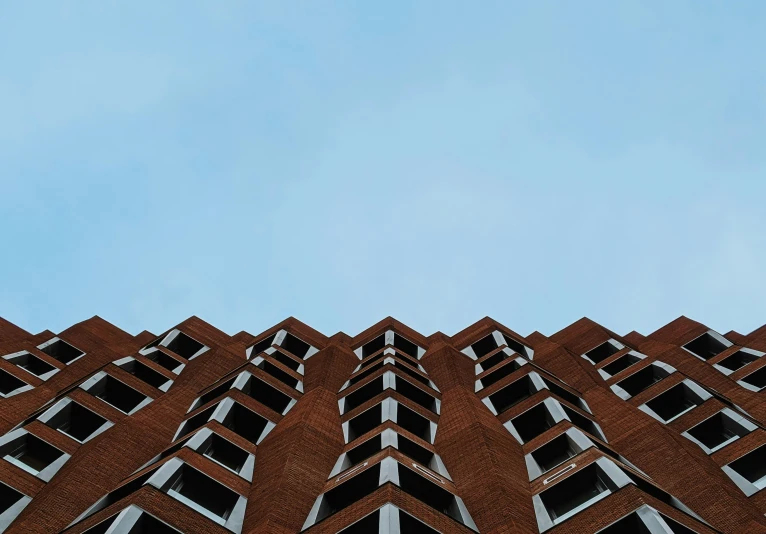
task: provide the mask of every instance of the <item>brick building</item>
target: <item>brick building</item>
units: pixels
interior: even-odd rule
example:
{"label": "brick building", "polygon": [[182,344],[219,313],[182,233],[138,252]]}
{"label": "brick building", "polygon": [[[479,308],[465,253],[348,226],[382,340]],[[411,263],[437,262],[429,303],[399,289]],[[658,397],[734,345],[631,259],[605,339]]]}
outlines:
{"label": "brick building", "polygon": [[549,337],[536,332],[525,338],[487,317],[452,337],[439,333],[425,336],[389,317],[354,337],[341,333],[328,337],[291,318],[256,336],[243,331],[231,337],[194,316],[159,336],[146,332],[133,336],[95,316],[62,332],[32,334],[0,319],[0,531],[8,533],[127,534],[150,533],[379,533],[666,533],[766,533],[766,401],[766,326],[747,335],[731,332],[723,335],[683,316],[648,336],[633,332],[622,337],[584,318]]}

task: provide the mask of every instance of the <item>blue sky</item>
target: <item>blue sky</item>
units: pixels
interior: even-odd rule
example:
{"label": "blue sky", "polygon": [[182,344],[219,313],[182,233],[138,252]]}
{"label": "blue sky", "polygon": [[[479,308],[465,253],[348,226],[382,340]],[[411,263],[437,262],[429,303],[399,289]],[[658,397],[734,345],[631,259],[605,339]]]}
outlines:
{"label": "blue sky", "polygon": [[766,4],[760,1],[408,2],[83,2],[3,2],[0,6],[0,298],[0,315],[31,331],[58,330],[97,314],[134,334],[145,328],[159,333],[194,313],[231,334],[243,329],[256,334],[291,314],[328,334],[341,330],[353,335],[389,314],[428,334],[439,330],[451,335],[488,314],[524,335],[537,330],[549,335],[585,315],[619,332],[650,332],[683,313],[721,331],[748,332],[766,322],[766,61]]}

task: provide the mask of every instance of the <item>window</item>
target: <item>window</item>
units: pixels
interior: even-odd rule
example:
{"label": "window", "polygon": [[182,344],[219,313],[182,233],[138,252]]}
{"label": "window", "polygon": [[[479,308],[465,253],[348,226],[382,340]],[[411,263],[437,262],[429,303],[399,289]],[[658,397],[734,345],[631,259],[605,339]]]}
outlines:
{"label": "window", "polygon": [[225,525],[241,498],[238,494],[227,487],[199,471],[186,464],[181,465],[163,488],[168,494],[209,518],[220,524]]}
{"label": "window", "polygon": [[[269,420],[237,403],[232,401],[230,408],[225,415],[221,424],[254,444],[258,444],[270,430],[273,425]],[[231,399],[226,400],[231,401]]]}
{"label": "window", "polygon": [[418,387],[411,384],[402,378],[392,373],[394,378],[395,390],[405,397],[417,404],[435,413],[438,413],[438,402],[436,398]]}
{"label": "window", "polygon": [[292,406],[293,400],[291,397],[280,391],[257,377],[250,376],[241,390],[254,399],[280,414],[284,414],[288,408]]}
{"label": "window", "polygon": [[557,396],[575,406],[577,406],[587,411],[590,411],[584,400],[577,395],[543,376],[540,377],[548,390],[557,395]]}
{"label": "window", "polygon": [[209,420],[218,406],[218,403],[203,410],[182,423],[176,436],[176,438],[181,437],[205,425]]}
{"label": "window", "polygon": [[596,462],[565,478],[548,489],[538,495],[550,519],[554,525],[586,508],[610,493],[610,489],[615,485],[608,476]]}
{"label": "window", "polygon": [[397,424],[401,427],[424,440],[431,443],[431,422],[427,419],[416,412],[398,403],[397,408]]}
{"label": "window", "polygon": [[600,439],[605,440],[605,438],[602,433],[599,426],[594,421],[570,408],[565,405],[560,405],[567,417],[572,423],[579,428]]}
{"label": "window", "polygon": [[493,355],[479,362],[478,364],[482,371],[486,371],[494,367],[504,360],[514,358],[510,355],[501,350]]}
{"label": "window", "polygon": [[109,375],[102,372],[96,375],[92,378],[84,383],[81,387],[91,394],[123,412],[127,414],[133,413],[148,403],[151,399],[138,391]]}
{"label": "window", "polygon": [[377,404],[377,405],[365,411],[348,421],[348,442],[352,441],[373,429],[382,423],[382,404]]}
{"label": "window", "polygon": [[350,386],[357,383],[380,369],[385,365],[382,361],[377,364],[372,366],[361,372],[352,378],[348,380],[348,385]]}
{"label": "window", "polygon": [[560,465],[581,452],[579,448],[565,432],[537,449],[531,452],[530,455],[539,467],[542,474]]}
{"label": "window", "polygon": [[516,360],[502,366],[479,380],[482,388],[487,387],[499,381],[522,367]]}
{"label": "window", "polygon": [[6,435],[0,445],[0,456],[9,462],[24,470],[45,480],[49,480],[58,469],[69,457],[60,450],[25,430],[20,429]]}
{"label": "window", "polygon": [[759,391],[766,388],[766,367],[762,367],[754,372],[744,377],[737,382],[751,390]]}
{"label": "window", "polygon": [[726,409],[707,419],[682,434],[691,439],[699,445],[709,454],[724,447],[730,443],[754,430],[755,426],[737,415],[730,410]]}
{"label": "window", "polygon": [[379,394],[383,392],[384,388],[384,377],[381,375],[353,392],[344,397],[344,408],[343,413],[347,413],[357,407],[372,399]]}
{"label": "window", "polygon": [[616,522],[604,529],[599,531],[598,534],[652,534],[652,532],[645,524],[638,514],[634,512]]}
{"label": "window", "polygon": [[512,350],[517,353],[520,354],[529,359],[532,359],[532,351],[527,347],[518,341],[510,337],[505,334],[501,333],[506,345]]}
{"label": "window", "polygon": [[8,397],[26,390],[31,389],[31,386],[22,380],[2,369],[0,369],[0,396],[4,397]]}
{"label": "window", "polygon": [[750,496],[766,487],[766,444],[761,446],[723,467],[724,472],[739,486],[747,496]]}
{"label": "window", "polygon": [[69,399],[64,399],[40,416],[40,420],[46,425],[63,433],[79,442],[84,442],[107,429],[112,424],[96,413]]}
{"label": "window", "polygon": [[[395,532],[405,534],[439,534],[438,532],[410,515],[389,503],[339,532],[338,534],[389,534]],[[390,509],[390,511],[381,518],[381,510]],[[388,523],[381,524],[381,521],[385,521],[386,516],[388,519]]]}
{"label": "window", "polygon": [[667,423],[675,419],[688,412],[705,401],[705,400],[711,396],[692,383],[693,388],[685,382],[681,382],[644,404],[662,421]]}
{"label": "window", "polygon": [[346,455],[347,461],[344,467],[346,469],[359,464],[374,455],[382,449],[382,437],[380,434],[347,451]]}
{"label": "window", "polygon": [[318,522],[347,507],[373,492],[379,487],[379,481],[381,468],[381,464],[378,463],[353,476],[327,492],[320,496],[321,503],[317,511],[315,522]]}
{"label": "window", "polygon": [[234,384],[238,377],[236,376],[229,379],[200,396],[192,405],[192,409],[202,406],[222,395],[228,391]]}
{"label": "window", "polygon": [[64,341],[58,338],[54,338],[54,339],[38,347],[41,351],[64,364],[69,364],[80,357],[85,353]]}
{"label": "window", "polygon": [[5,525],[9,524],[21,511],[31,499],[12,487],[0,482],[0,528]]}
{"label": "window", "polygon": [[280,363],[292,370],[298,372],[301,365],[299,361],[297,361],[293,358],[282,352],[278,351],[274,351],[271,356]]}
{"label": "window", "polygon": [[5,357],[8,361],[30,373],[36,376],[44,379],[56,372],[57,368],[38,357],[27,352],[21,353],[22,354],[7,356]]}
{"label": "window", "polygon": [[257,367],[278,380],[286,384],[292,388],[297,389],[300,381],[296,378],[281,369],[269,361],[265,360],[262,360],[255,364]]}
{"label": "window", "polygon": [[292,354],[302,359],[305,357],[311,348],[309,344],[301,340],[289,333],[285,333],[285,337],[282,341],[280,346]]}
{"label": "window", "polygon": [[188,360],[191,359],[199,353],[206,346],[180,331],[177,331],[177,334],[168,341],[164,346],[169,350]]}
{"label": "window", "polygon": [[618,358],[609,364],[600,369],[609,376],[613,376],[641,361],[640,357],[634,353],[628,353]]}
{"label": "window", "polygon": [[526,443],[537,437],[556,424],[557,420],[552,416],[545,403],[540,403],[510,421],[520,438],[522,443]]}
{"label": "window", "polygon": [[616,384],[620,388],[628,394],[628,398],[634,396],[650,387],[654,384],[669,376],[670,372],[664,368],[654,363],[630,375]]}
{"label": "window", "polygon": [[366,516],[362,519],[354,523],[350,526],[340,531],[338,534],[365,534],[380,533],[380,511],[376,509],[376,511]]}
{"label": "window", "polygon": [[260,354],[273,345],[273,342],[277,334],[273,334],[268,336],[251,347],[250,354],[252,356],[256,356]]}
{"label": "window", "polygon": [[464,522],[458,502],[455,496],[441,486],[409,468],[398,463],[399,485],[402,490],[424,503],[461,523]]}
{"label": "window", "polygon": [[418,346],[414,343],[406,339],[398,334],[394,333],[394,337],[393,346],[400,351],[416,359],[418,358]]}
{"label": "window", "polygon": [[244,466],[249,456],[248,452],[235,445],[229,441],[215,434],[211,434],[201,447],[197,449],[199,453],[209,458],[235,472],[239,473]]}
{"label": "window", "polygon": [[85,531],[83,534],[105,534],[113,526],[117,527],[112,531],[127,534],[182,534],[177,530],[135,506],[131,506],[119,514],[108,519]]}
{"label": "window", "polygon": [[120,368],[133,375],[150,385],[161,390],[165,391],[169,386],[170,379],[141,362],[131,358],[130,360],[118,365]]}
{"label": "window", "polygon": [[160,350],[156,350],[145,354],[146,358],[153,361],[159,365],[177,374],[180,370],[178,368],[182,366],[182,363],[171,356],[165,353]]}
{"label": "window", "polygon": [[608,340],[587,352],[583,355],[594,364],[598,364],[615,354],[624,348],[624,345],[614,340]]}
{"label": "window", "polygon": [[479,358],[485,356],[494,350],[498,348],[499,345],[491,333],[490,335],[486,336],[473,344],[471,346],[476,357]]}
{"label": "window", "polygon": [[405,374],[414,379],[425,385],[431,386],[430,380],[414,371],[405,365],[398,361],[394,361],[393,364],[394,366]]}
{"label": "window", "polygon": [[654,509],[646,505],[642,507],[602,530],[598,531],[599,534],[697,534],[693,530],[675,521],[664,515],[659,513]]}
{"label": "window", "polygon": [[361,353],[363,359],[377,352],[385,347],[385,335],[381,335],[379,336],[363,346]]}
{"label": "window", "polygon": [[520,402],[528,398],[534,394],[540,389],[529,374],[516,381],[509,384],[488,397],[489,401],[497,414],[503,413]]}
{"label": "window", "polygon": [[463,351],[473,358],[480,359],[498,348],[502,346],[507,346],[510,351],[521,355],[528,359],[532,359],[533,351],[521,342],[508,335],[496,330],[492,333],[479,340]]}
{"label": "window", "polygon": [[732,344],[727,340],[718,334],[712,331],[708,331],[682,347],[703,360],[709,360],[722,352]]}
{"label": "window", "polygon": [[743,367],[748,364],[756,361],[760,358],[761,354],[752,353],[744,350],[738,350],[738,351],[715,364],[717,366],[722,367],[729,371],[735,371]]}

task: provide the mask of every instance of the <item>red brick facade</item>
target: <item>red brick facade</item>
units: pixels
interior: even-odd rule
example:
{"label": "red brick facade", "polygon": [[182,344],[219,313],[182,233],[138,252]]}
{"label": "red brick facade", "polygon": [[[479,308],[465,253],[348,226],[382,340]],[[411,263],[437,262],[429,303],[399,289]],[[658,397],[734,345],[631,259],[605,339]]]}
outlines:
{"label": "red brick facade", "polygon": [[766,357],[766,326],[748,335],[732,332],[722,335],[684,316],[647,336],[634,332],[622,337],[585,318],[549,337],[536,332],[525,338],[487,317],[452,337],[439,333],[427,337],[389,317],[354,337],[341,333],[328,337],[291,318],[258,335],[242,332],[231,337],[194,316],[159,337],[147,331],[133,337],[96,316],[57,334],[47,331],[33,335],[0,318],[0,533],[204,533],[487,533],[753,533],[766,532]]}

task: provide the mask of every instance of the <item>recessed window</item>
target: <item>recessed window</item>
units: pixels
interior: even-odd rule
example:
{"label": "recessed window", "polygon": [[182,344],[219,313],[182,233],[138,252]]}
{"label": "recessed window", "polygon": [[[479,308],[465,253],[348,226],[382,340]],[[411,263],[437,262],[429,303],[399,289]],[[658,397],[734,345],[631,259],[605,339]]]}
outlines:
{"label": "recessed window", "polygon": [[417,499],[442,513],[452,518],[461,523],[464,522],[457,499],[454,495],[439,485],[402,464],[398,464],[399,482],[400,488]]}
{"label": "recessed window", "polygon": [[502,366],[480,379],[481,387],[487,387],[499,381],[508,376],[517,370],[522,366],[514,360],[514,361]]}
{"label": "recessed window", "polygon": [[92,411],[69,399],[65,399],[60,406],[56,406],[52,408],[51,413],[46,412],[40,418],[46,425],[59,431],[80,442],[84,442],[107,428],[109,422],[104,418]]}
{"label": "recessed window", "polygon": [[268,336],[262,340],[253,345],[250,352],[251,357],[257,356],[273,345],[274,338],[276,337],[276,334],[271,334],[273,335]]}
{"label": "recessed window", "polygon": [[548,514],[554,525],[586,508],[610,492],[611,481],[597,464],[591,464],[557,483],[550,488],[542,492],[539,496]]}
{"label": "recessed window", "polygon": [[687,350],[700,358],[704,360],[708,360],[716,356],[731,346],[731,343],[713,332],[710,331],[705,333],[683,346]]}
{"label": "recessed window", "polygon": [[171,380],[162,374],[139,361],[132,358],[131,360],[119,365],[120,368],[133,375],[150,385],[161,390]]}
{"label": "recessed window", "polygon": [[516,381],[509,384],[488,397],[497,414],[502,413],[524,400],[535,394],[539,389],[529,374]]}
{"label": "recessed window", "polygon": [[234,510],[240,498],[238,494],[227,487],[208,476],[184,463],[175,473],[169,482],[167,493],[173,497],[220,524],[225,524]]}
{"label": "recessed window", "polygon": [[265,436],[265,431],[269,425],[269,420],[247,408],[237,403],[233,403],[224,418],[221,424],[254,444],[258,444],[261,438]]}
{"label": "recessed window", "polygon": [[609,340],[594,348],[584,354],[592,363],[597,364],[605,360],[620,351],[624,346],[613,340]]}
{"label": "recessed window", "polygon": [[244,393],[278,413],[283,415],[293,400],[292,398],[264,381],[254,376],[250,376],[242,389]]}
{"label": "recessed window", "polygon": [[399,511],[399,518],[400,532],[404,534],[439,534],[438,532],[410,515],[400,510]]}
{"label": "recessed window", "polygon": [[730,371],[735,371],[750,363],[757,361],[760,357],[760,355],[747,352],[743,350],[738,350],[738,351],[720,361],[714,365],[722,367]]}
{"label": "recessed window", "polygon": [[388,523],[381,525],[381,509],[379,509],[337,533],[339,534],[387,534],[394,532],[405,534],[439,534],[438,532],[405,512],[388,503],[382,509],[389,508],[392,510],[388,514]]}
{"label": "recessed window", "polygon": [[418,358],[418,346],[414,343],[401,336],[398,334],[394,333],[394,337],[393,346],[398,350],[416,359]]}
{"label": "recessed window", "polygon": [[613,376],[641,361],[641,358],[635,354],[631,353],[627,353],[600,369],[609,376]]}
{"label": "recessed window", "polygon": [[411,384],[399,376],[393,375],[394,377],[395,390],[402,395],[417,404],[435,413],[438,413],[438,403],[436,398],[418,387]]}
{"label": "recessed window", "polygon": [[507,359],[513,359],[514,357],[508,354],[502,350],[483,360],[478,363],[482,371],[487,371]]}
{"label": "recessed window", "polygon": [[598,531],[598,534],[656,534],[660,533],[687,534],[696,534],[696,532],[664,515],[659,513],[651,507],[645,505],[638,510],[624,517],[603,530]]}
{"label": "recessed window", "polygon": [[192,408],[196,409],[198,407],[202,406],[224,394],[232,387],[238,376],[229,379],[202,395],[192,404]]}
{"label": "recessed window", "polygon": [[215,410],[219,404],[215,404],[203,410],[181,424],[179,431],[176,437],[181,437],[201,427],[207,423]]}
{"label": "recessed window", "polygon": [[22,500],[28,500],[28,497],[15,489],[1,482],[0,483],[0,517],[13,507],[22,502]]}
{"label": "recessed window", "polygon": [[267,360],[259,361],[256,366],[275,378],[280,381],[295,389],[298,385],[300,381],[294,377]]}
{"label": "recessed window", "polygon": [[413,434],[428,442],[431,442],[431,421],[414,411],[399,403],[397,409],[397,424],[401,427]]}
{"label": "recessed window", "polygon": [[281,343],[280,346],[292,354],[302,359],[304,358],[311,348],[309,344],[301,340],[290,333],[286,333],[284,338]]}
{"label": "recessed window", "polygon": [[57,368],[38,357],[27,352],[17,355],[6,357],[7,360],[15,365],[36,376],[41,377],[52,371],[56,371]]}
{"label": "recessed window", "polygon": [[706,400],[688,385],[683,382],[672,387],[663,393],[652,399],[646,402],[646,406],[652,410],[664,422],[669,422],[686,413],[702,403]]}
{"label": "recessed window", "polygon": [[91,394],[123,412],[127,414],[131,414],[146,403],[150,398],[108,374],[101,374],[103,375],[92,384],[84,383],[83,388]]}
{"label": "recessed window", "polygon": [[206,346],[180,331],[164,346],[169,350],[188,360],[194,356]]}
{"label": "recessed window", "polygon": [[159,350],[155,350],[157,351],[150,352],[145,355],[146,358],[153,361],[164,368],[168,369],[172,372],[177,373],[178,368],[183,365],[182,363],[171,356]]}
{"label": "recessed window", "polygon": [[637,513],[632,513],[627,516],[614,523],[605,529],[598,531],[598,534],[652,534],[651,530],[646,525]]}
{"label": "recessed window", "polygon": [[523,443],[527,443],[547,430],[555,425],[557,422],[549,411],[544,403],[540,403],[510,421]]}
{"label": "recessed window", "polygon": [[359,382],[365,378],[371,375],[382,368],[383,368],[384,364],[381,360],[378,364],[372,366],[358,374],[352,378],[348,381],[350,386]]}
{"label": "recessed window", "polygon": [[598,425],[592,420],[567,406],[562,404],[561,407],[568,418],[574,425],[592,435],[601,439],[605,439],[604,438]]}
{"label": "recessed window", "polygon": [[499,345],[492,334],[490,334],[471,345],[473,351],[477,358],[481,358],[485,356],[494,350],[498,348]]}
{"label": "recessed window", "polygon": [[429,379],[416,372],[400,362],[395,360],[393,363],[394,367],[403,372],[403,373],[425,385],[431,386]]}
{"label": "recessed window", "polygon": [[[85,531],[83,534],[104,534],[118,521],[119,526],[112,531],[127,534],[182,534],[177,530],[142,510],[140,514],[137,518],[131,514],[123,516],[120,514],[114,516]],[[132,506],[138,510],[138,507]]]}
{"label": "recessed window", "polygon": [[381,375],[353,392],[344,397],[344,409],[343,413],[347,413],[359,406],[372,399],[384,391],[384,377]]}
{"label": "recessed window", "polygon": [[748,385],[751,386],[747,389],[752,389],[758,391],[766,388],[766,367],[762,367],[754,372],[742,378],[739,382],[744,385]]}
{"label": "recessed window", "polygon": [[381,335],[366,344],[362,348],[362,358],[365,358],[377,352],[385,347],[385,335]]}
{"label": "recessed window", "polygon": [[348,441],[350,442],[370,431],[382,423],[382,404],[378,404],[365,411],[348,421]]}
{"label": "recessed window", "polygon": [[366,516],[362,519],[354,523],[348,527],[340,531],[338,534],[373,534],[371,533],[380,534],[380,511],[376,509],[376,511]]}
{"label": "recessed window", "polygon": [[[0,446],[0,456],[9,462],[26,471],[34,475],[39,475],[58,460],[68,458],[62,451],[30,433],[23,431],[18,433]],[[50,478],[43,478],[47,480]]]}
{"label": "recessed window", "polygon": [[68,364],[80,357],[85,353],[66,342],[57,338],[53,338],[55,339],[37,348],[41,351],[64,364]]}
{"label": "recessed window", "polygon": [[382,449],[382,436],[379,434],[366,441],[346,452],[346,457],[347,461],[344,467],[346,469],[359,464],[374,455]]}
{"label": "recessed window", "polygon": [[317,512],[315,523],[320,521],[360,500],[374,491],[379,487],[379,483],[381,464],[376,464],[349,478],[344,482],[325,493],[321,497],[321,503]]}
{"label": "recessed window", "polygon": [[242,469],[249,456],[248,452],[235,445],[229,441],[215,434],[211,434],[210,438],[198,449],[199,453],[207,457],[237,473]]}
{"label": "recessed window", "polygon": [[634,396],[650,387],[670,375],[668,370],[655,364],[652,364],[630,375],[616,384],[630,396]]}
{"label": "recessed window", "polygon": [[540,468],[541,472],[544,473],[560,465],[569,459],[577,455],[580,451],[566,433],[564,433],[530,453],[531,456]]}
{"label": "recessed window", "polygon": [[749,433],[753,428],[751,424],[746,425],[752,428],[746,428],[741,419],[737,421],[729,414],[727,410],[724,410],[707,419],[683,433],[701,445],[706,452],[710,453],[720,449],[739,438]]}
{"label": "recessed window", "polygon": [[506,335],[501,333],[506,345],[513,351],[526,357],[531,359],[531,350],[520,342]]}
{"label": "recessed window", "polygon": [[4,370],[0,368],[0,396],[7,397],[20,392],[24,388],[29,385],[25,382]]}
{"label": "recessed window", "polygon": [[728,464],[723,470],[731,477],[732,471],[751,485],[751,488],[741,483],[737,478],[733,477],[735,481],[743,490],[749,496],[766,487],[766,445],[763,445]]}
{"label": "recessed window", "polygon": [[293,358],[282,352],[278,351],[274,351],[270,356],[276,360],[283,365],[294,371],[298,372],[301,364]]}
{"label": "recessed window", "polygon": [[541,379],[549,391],[557,395],[557,396],[573,405],[589,411],[588,406],[582,398],[543,376],[540,376]]}

